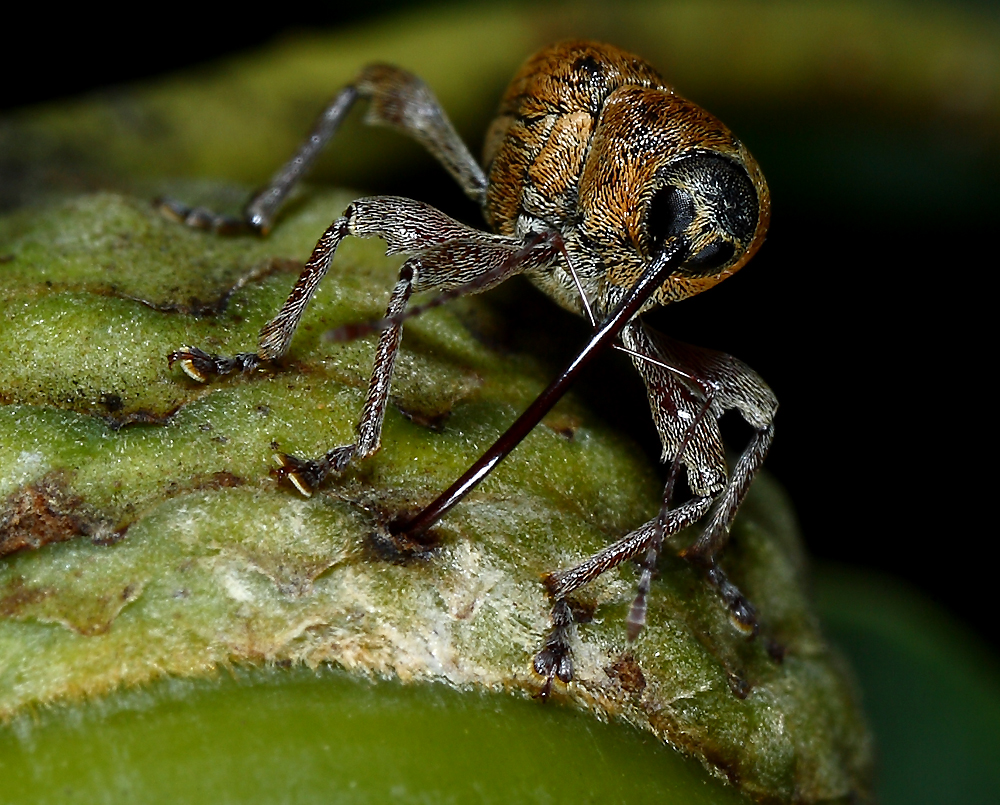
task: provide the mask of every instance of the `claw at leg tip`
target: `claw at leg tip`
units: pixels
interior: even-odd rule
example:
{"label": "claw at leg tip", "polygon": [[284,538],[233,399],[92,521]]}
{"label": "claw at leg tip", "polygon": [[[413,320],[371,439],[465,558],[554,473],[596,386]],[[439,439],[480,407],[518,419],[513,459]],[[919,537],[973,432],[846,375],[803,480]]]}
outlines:
{"label": "claw at leg tip", "polygon": [[756,620],[749,622],[740,619],[731,615],[730,620],[734,626],[744,637],[749,638],[756,637],[759,632],[759,627]]}
{"label": "claw at leg tip", "polygon": [[284,471],[280,474],[294,485],[301,495],[311,498],[313,490],[294,468],[295,464],[290,457],[282,453],[274,454],[275,461],[280,469]]}
{"label": "claw at leg tip", "polygon": [[305,482],[300,479],[297,473],[292,472],[288,474],[288,478],[300,493],[305,497],[312,497],[312,490]]}
{"label": "claw at leg tip", "polygon": [[196,369],[193,362],[189,359],[181,359],[180,362],[181,368],[186,375],[197,382],[204,383],[207,381],[207,377]]}

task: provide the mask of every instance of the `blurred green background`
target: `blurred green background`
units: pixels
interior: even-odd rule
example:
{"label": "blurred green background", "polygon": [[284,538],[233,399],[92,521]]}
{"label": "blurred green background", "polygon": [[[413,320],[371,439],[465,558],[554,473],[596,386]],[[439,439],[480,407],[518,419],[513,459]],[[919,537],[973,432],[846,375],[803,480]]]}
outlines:
{"label": "blurred green background", "polygon": [[[482,52],[483,60],[515,66],[537,45],[578,34],[608,40],[648,57],[678,89],[718,115],[744,139],[760,162],[771,186],[775,213],[768,243],[747,269],[711,293],[659,313],[656,326],[680,338],[733,353],[762,373],[781,399],[777,438],[767,467],[789,488],[818,567],[817,592],[831,632],[852,656],[881,746],[881,802],[995,802],[1000,800],[1000,677],[995,650],[1000,644],[990,563],[980,559],[988,542],[985,438],[994,419],[982,403],[987,315],[977,279],[997,264],[994,244],[1000,204],[1000,13],[994,3],[732,2],[653,3],[647,16],[636,3],[499,4],[528,31],[524,53]],[[370,39],[396,13],[439,20],[442,32],[468,5],[368,2],[278,9],[253,19],[246,12],[158,8],[156,23],[98,18],[90,9],[26,21],[33,42],[29,55],[5,48],[3,108],[14,108],[108,87],[205,63],[311,31],[336,28]],[[414,148],[405,159],[359,176],[335,156],[323,162],[315,179],[428,199],[456,216],[477,223],[477,211]],[[610,359],[583,388],[593,405],[631,430],[653,455],[657,446],[639,383],[622,363]],[[498,75],[481,86],[456,122],[475,151],[505,79]],[[531,296],[511,312],[543,310],[554,331],[571,333],[556,349],[570,350],[584,329]],[[0,202],[10,206],[30,198],[31,177],[6,171],[0,147]],[[455,40],[437,58],[466,53],[472,43]],[[63,176],[48,181],[86,187],[88,176]],[[303,108],[295,125],[303,130],[318,109]],[[251,184],[266,181],[266,173],[231,177]]]}

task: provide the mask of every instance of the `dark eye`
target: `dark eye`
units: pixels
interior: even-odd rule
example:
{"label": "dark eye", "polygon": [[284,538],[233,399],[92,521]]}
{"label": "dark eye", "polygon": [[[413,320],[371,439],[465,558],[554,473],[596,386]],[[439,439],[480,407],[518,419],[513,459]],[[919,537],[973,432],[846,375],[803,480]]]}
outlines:
{"label": "dark eye", "polygon": [[680,188],[668,185],[658,190],[650,201],[647,211],[645,228],[648,240],[648,251],[651,256],[657,254],[668,239],[681,234],[689,227],[694,218],[695,211],[694,202],[690,194]]}
{"label": "dark eye", "polygon": [[702,249],[697,253],[685,261],[684,265],[690,274],[709,274],[720,268],[732,259],[735,253],[735,248],[732,243],[725,241],[715,241]]}
{"label": "dark eye", "polygon": [[[686,233],[692,242],[709,243],[685,261],[684,268],[691,274],[710,274],[730,261],[738,248],[748,248],[756,229],[760,213],[759,201],[752,181],[744,167],[723,156],[713,153],[697,152],[683,157],[671,163],[658,173],[657,179],[663,183],[650,202],[646,222],[650,255],[655,254],[667,238]],[[690,228],[693,223],[696,231]]]}

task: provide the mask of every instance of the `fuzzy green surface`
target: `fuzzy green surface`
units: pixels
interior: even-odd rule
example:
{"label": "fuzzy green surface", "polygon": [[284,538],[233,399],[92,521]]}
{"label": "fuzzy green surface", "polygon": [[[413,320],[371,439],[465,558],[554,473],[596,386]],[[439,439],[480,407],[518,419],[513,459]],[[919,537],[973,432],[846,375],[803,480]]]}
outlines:
{"label": "fuzzy green surface", "polygon": [[[200,386],[166,365],[166,353],[188,342],[227,353],[253,346],[257,329],[280,305],[317,233],[349,196],[315,192],[280,224],[271,240],[213,237],[162,220],[146,201],[106,193],[74,198],[40,211],[19,213],[0,224],[4,323],[0,335],[0,490],[4,533],[71,538],[0,559],[0,715],[6,721],[46,704],[71,701],[161,679],[211,676],[222,665],[334,665],[360,676],[443,682],[455,688],[538,693],[531,662],[548,626],[548,601],[539,580],[542,573],[571,565],[647,519],[657,507],[657,481],[640,456],[571,401],[564,402],[471,497],[443,520],[430,555],[398,562],[371,543],[374,517],[428,502],[469,464],[544,385],[545,377],[531,357],[491,350],[476,336],[491,312],[474,299],[409,322],[382,450],[307,500],[269,478],[273,447],[308,457],[350,440],[367,381],[372,343],[329,344],[320,335],[337,324],[378,316],[399,263],[381,257],[379,242],[348,242],[311,307],[282,369]],[[623,622],[636,580],[631,567],[607,574],[578,596],[595,614],[574,639],[576,680],[553,697],[645,729],[762,799],[828,800],[863,787],[869,755],[866,733],[847,684],[808,610],[793,522],[778,488],[761,478],[745,506],[725,563],[762,612],[763,638],[749,642],[732,630],[720,599],[685,562],[666,555],[651,600],[648,627],[632,647],[625,644]],[[732,693],[735,678],[752,686],[745,700]],[[786,649],[783,663],[768,655],[772,642]]]}

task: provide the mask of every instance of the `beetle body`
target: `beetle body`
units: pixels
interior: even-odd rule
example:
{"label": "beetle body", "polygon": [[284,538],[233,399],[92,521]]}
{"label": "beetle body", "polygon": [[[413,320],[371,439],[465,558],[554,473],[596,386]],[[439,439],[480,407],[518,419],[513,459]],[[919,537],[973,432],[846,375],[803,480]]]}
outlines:
{"label": "beetle body", "polygon": [[[537,424],[596,351],[611,344],[628,353],[645,383],[668,474],[661,510],[655,518],[570,569],[547,574],[544,582],[553,600],[552,627],[533,664],[549,691],[554,678],[572,679],[570,595],[602,573],[630,559],[641,558],[638,592],[628,619],[628,638],[635,639],[645,621],[645,600],[663,541],[702,518],[709,520],[698,538],[682,552],[720,592],[737,627],[751,635],[757,630],[755,611],[716,563],[737,510],[770,445],[777,402],[767,385],[748,367],[730,356],[676,342],[644,325],[641,312],[697,294],[742,268],[762,244],[770,216],[770,197],[759,167],[742,143],[714,116],[674,92],[648,63],[609,45],[571,41],[546,48],[527,61],[512,81],[486,138],[482,167],[471,156],[426,85],[410,73],[388,65],[370,65],[332,101],[299,151],[248,204],[242,222],[165,201],[163,210],[191,225],[226,230],[244,227],[266,233],[288,193],[358,99],[368,100],[367,123],[394,127],[423,144],[482,209],[492,233],[474,229],[421,202],[390,195],[358,199],[322,235],[283,308],[262,328],[257,351],[226,357],[183,346],[168,357],[201,383],[234,371],[253,372],[281,358],[288,349],[303,312],[344,237],[381,237],[389,253],[407,254],[383,321],[349,333],[380,332],[369,390],[353,444],[338,446],[313,461],[279,453],[277,474],[305,494],[380,448],[382,424],[410,297],[414,292],[472,293],[492,288],[514,274],[523,274],[561,306],[590,318],[596,333],[566,370],[454,485],[394,533],[402,537],[418,535],[452,508]],[[730,473],[717,421],[726,410],[737,410],[755,432]],[[674,508],[673,491],[683,472],[692,496]]]}

